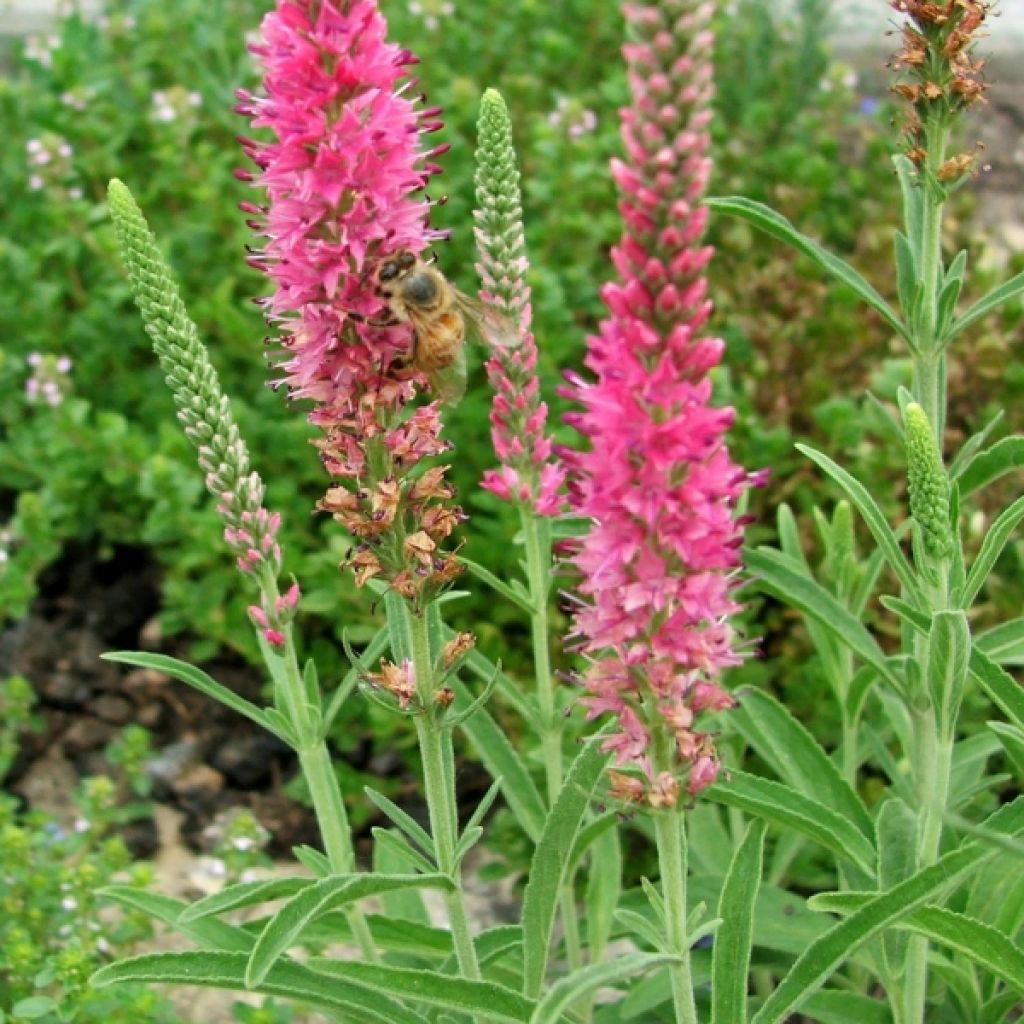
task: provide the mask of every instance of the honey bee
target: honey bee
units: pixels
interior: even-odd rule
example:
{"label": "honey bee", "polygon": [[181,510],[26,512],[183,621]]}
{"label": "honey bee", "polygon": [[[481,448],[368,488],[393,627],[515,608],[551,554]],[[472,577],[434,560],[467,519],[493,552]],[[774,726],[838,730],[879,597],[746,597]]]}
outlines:
{"label": "honey bee", "polygon": [[384,260],[377,273],[377,290],[387,303],[394,322],[409,323],[414,331],[409,364],[425,375],[435,396],[447,403],[457,401],[465,391],[466,371],[465,348],[468,328],[473,328],[488,345],[513,346],[518,340],[515,328],[502,317],[486,309],[483,304],[460,291],[447,280],[439,269],[406,250]]}

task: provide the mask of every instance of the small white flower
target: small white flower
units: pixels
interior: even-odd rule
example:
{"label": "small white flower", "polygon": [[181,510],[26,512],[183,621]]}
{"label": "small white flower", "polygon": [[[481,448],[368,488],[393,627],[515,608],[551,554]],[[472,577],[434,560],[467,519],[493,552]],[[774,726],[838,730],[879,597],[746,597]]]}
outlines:
{"label": "small white flower", "polygon": [[43,357],[39,352],[33,351],[26,356],[26,363],[30,366],[37,367],[41,364]]}
{"label": "small white flower", "polygon": [[64,910],[70,912],[76,910],[78,907],[78,901],[72,897],[66,897],[61,901],[61,905]]}
{"label": "small white flower", "polygon": [[34,174],[28,178],[28,186],[31,191],[41,191],[44,187],[45,183],[41,176]]}
{"label": "small white flower", "polygon": [[190,105],[197,108],[201,106],[202,102],[202,97],[200,93],[196,91],[192,91],[188,93],[188,100]]}
{"label": "small white flower", "polygon": [[72,359],[65,355],[58,358],[55,365],[58,372],[63,374],[67,374],[70,372],[72,365]]}
{"label": "small white flower", "polygon": [[252,849],[255,845],[255,840],[247,836],[239,836],[231,839],[231,844],[234,849],[241,852],[246,852]]}
{"label": "small white flower", "polygon": [[77,186],[73,186],[68,189],[68,198],[75,201],[83,199],[83,190]]}

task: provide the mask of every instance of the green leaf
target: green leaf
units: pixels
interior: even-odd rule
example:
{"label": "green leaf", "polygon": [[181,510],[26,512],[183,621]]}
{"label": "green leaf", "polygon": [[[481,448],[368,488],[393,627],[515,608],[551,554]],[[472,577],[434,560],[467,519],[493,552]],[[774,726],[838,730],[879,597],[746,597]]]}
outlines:
{"label": "green leaf", "polygon": [[924,198],[923,191],[918,182],[916,169],[912,161],[903,154],[897,154],[892,158],[901,190],[903,217],[903,222],[906,227],[908,237],[916,242],[922,237],[922,232],[924,209]]}
{"label": "green leaf", "polygon": [[911,313],[915,288],[919,283],[915,257],[909,241],[903,233],[897,231],[894,238],[897,275],[897,290],[901,309],[908,322],[912,322]]}
{"label": "green leaf", "polygon": [[[324,716],[322,731],[324,737],[328,734],[335,719],[348,697],[356,687],[360,676],[360,666],[354,663],[330,698]],[[370,642],[364,649],[359,659],[360,664],[374,664],[390,647],[390,629],[386,624],[374,636]]]}
{"label": "green leaf", "polygon": [[802,574],[792,562],[779,552],[764,547],[755,549],[744,549],[744,561],[750,573],[756,577],[758,587],[783,599],[833,632],[895,688],[902,691],[902,683],[895,675],[883,651],[858,618],[849,612],[825,589]]}
{"label": "green leaf", "polygon": [[1024,690],[1017,681],[976,647],[971,654],[969,665],[970,674],[990,698],[1004,713],[1011,722],[1019,727],[1024,728]]}
{"label": "green leaf", "polygon": [[712,1024],[746,1024],[748,976],[753,937],[753,913],[761,880],[765,824],[761,822],[749,825],[732,859],[721,893],[717,913],[722,922],[715,935],[712,958]]}
{"label": "green leaf", "polygon": [[867,837],[873,836],[873,823],[863,803],[810,732],[797,720],[781,702],[766,692],[745,686],[737,692],[738,706],[729,715],[729,721],[790,787],[807,797],[821,802],[844,817]]}
{"label": "green leaf", "polygon": [[292,853],[296,860],[305,867],[317,877],[326,877],[333,873],[333,868],[328,857],[320,851],[310,846],[304,844],[292,848]]}
{"label": "green leaf", "polygon": [[971,643],[970,633],[965,612],[961,610],[949,611],[934,611],[927,644],[924,679],[926,687],[943,728],[951,735],[962,700],[967,674]]}
{"label": "green leaf", "polygon": [[802,1007],[802,1013],[820,1024],[879,1024],[892,1024],[892,1015],[884,1002],[850,992],[833,990],[826,990],[815,993],[806,1000]]}
{"label": "green leaf", "polygon": [[149,892],[130,886],[114,885],[102,888],[98,893],[126,907],[146,914],[170,926],[204,947],[231,952],[248,952],[254,944],[253,937],[241,929],[216,920],[181,921],[181,916],[188,907],[187,903],[156,893]]}
{"label": "green leaf", "polygon": [[[511,810],[531,840],[537,841],[544,827],[546,811],[544,803],[523,759],[509,741],[506,734],[484,708],[462,724],[462,730],[469,738],[477,754],[492,777],[501,780],[502,793]],[[459,699],[469,702],[472,698],[464,684],[454,677],[450,682]]]}
{"label": "green leaf", "polygon": [[56,1010],[57,1004],[53,998],[48,995],[26,997],[18,1002],[11,1008],[12,1015],[16,1018],[27,1020],[36,1020]]}
{"label": "green leaf", "polygon": [[[1006,935],[993,927],[970,917],[938,906],[924,906],[894,923],[894,927],[924,935],[932,941],[948,947],[1020,991],[1024,993],[1024,951]],[[818,897],[812,897],[809,902],[813,908],[848,914],[859,912],[869,903],[880,898],[878,893],[845,892],[824,894],[819,907],[815,907]]]}
{"label": "green leaf", "polygon": [[494,982],[466,979],[432,970],[316,958],[310,962],[310,967],[319,973],[356,984],[385,996],[397,996],[404,1001],[412,1001],[477,1017],[520,1024],[530,1019],[535,1004],[520,994]]}
{"label": "green leaf", "polygon": [[[880,891],[888,890],[913,875],[917,865],[917,818],[906,803],[898,797],[889,797],[883,802],[878,814],[877,828],[879,849],[877,886]],[[898,977],[905,964],[907,941],[904,935],[885,933],[883,937],[883,949],[887,965],[893,976]]]}
{"label": "green leaf", "polygon": [[314,883],[313,879],[297,877],[289,877],[233,884],[190,905],[180,916],[179,922],[184,923],[269,901],[291,897]]}
{"label": "green leaf", "polygon": [[589,740],[571,765],[562,788],[546,821],[535,850],[525,891],[522,915],[524,954],[524,993],[534,998],[539,995],[544,982],[559,890],[566,877],[569,856],[593,792],[609,758],[601,749],[607,737],[601,732]]}
{"label": "green leaf", "polygon": [[529,1020],[529,1024],[557,1024],[563,1012],[574,1002],[583,996],[600,988],[613,985],[642,972],[676,961],[678,957],[665,954],[628,954],[603,963],[590,964],[557,981],[548,991]]}
{"label": "green leaf", "polygon": [[975,650],[981,652],[998,665],[1024,665],[1024,618],[1016,618],[991,628],[975,636],[973,642]]}
{"label": "green leaf", "polygon": [[962,591],[956,598],[957,604],[963,608],[970,608],[1010,537],[1024,517],[1024,497],[1020,497],[1003,510],[986,534],[979,552],[973,563]]}
{"label": "green leaf", "polygon": [[794,830],[820,844],[848,861],[869,877],[874,877],[875,851],[870,841],[844,817],[827,806],[780,783],[734,770],[725,781],[717,782],[705,791],[705,795],[716,802],[739,808],[777,825]]}
{"label": "green leaf", "polygon": [[740,197],[713,197],[705,200],[706,205],[715,211],[739,217],[771,236],[786,243],[809,258],[820,267],[853,290],[862,300],[879,313],[890,327],[903,338],[910,341],[909,333],[903,323],[882,297],[864,277],[848,264],[797,230],[785,217],[763,204]]}
{"label": "green leaf", "polygon": [[[396,830],[389,830],[377,827],[371,830],[374,841],[372,852],[372,871],[382,874],[391,873],[397,874],[421,872],[427,875],[436,869],[429,862],[411,847],[406,839]],[[388,917],[417,922],[424,925],[429,924],[429,916],[419,891],[404,889],[384,893],[379,897],[383,911]]]}
{"label": "green leaf", "polygon": [[944,343],[950,341],[965,329],[1024,291],[1024,273],[1020,273],[990,292],[971,306],[964,314],[953,323],[943,339]]}
{"label": "green leaf", "polygon": [[917,577],[902,551],[895,535],[871,494],[862,484],[825,454],[807,445],[795,444],[796,449],[813,461],[842,488],[860,513],[879,548],[883,553],[887,562],[908,594],[917,605],[922,606],[922,597]]}
{"label": "green leaf", "polygon": [[1014,470],[1024,467],[1024,437],[1016,435],[1002,439],[975,457],[958,478],[961,496],[965,497]]}
{"label": "green leaf", "polygon": [[469,569],[470,573],[479,579],[496,592],[518,607],[528,615],[532,615],[534,610],[530,602],[526,600],[510,586],[485,567],[472,560],[460,555],[458,560]]}
{"label": "green leaf", "polygon": [[971,464],[997,424],[1001,421],[1004,415],[1004,410],[999,410],[992,417],[987,424],[968,438],[960,448],[953,458],[949,468],[949,478],[951,483],[958,482],[962,474]]}
{"label": "green leaf", "polygon": [[1003,749],[1017,774],[1018,779],[1024,779],[1024,729],[1017,726],[995,721],[989,721],[987,725],[997,737]]}
{"label": "green leaf", "polygon": [[589,848],[606,832],[615,828],[619,822],[619,811],[607,811],[592,820],[582,828],[577,836],[569,857],[568,872],[570,876],[577,871],[584,856]]}
{"label": "green leaf", "polygon": [[957,302],[960,296],[962,285],[962,279],[954,278],[945,283],[940,292],[937,303],[936,332],[940,337],[944,335],[952,322]]}
{"label": "green leaf", "polygon": [[169,675],[187,684],[277,735],[287,743],[291,740],[269,724],[264,711],[216,681],[202,670],[176,658],[161,654],[145,652],[117,651],[104,653],[101,658],[108,661],[152,669]]}
{"label": "green leaf", "polygon": [[247,987],[254,988],[261,984],[273,966],[287,949],[300,941],[302,931],[309,923],[328,911],[365,897],[391,891],[409,888],[436,888],[450,890],[454,888],[451,879],[444,875],[378,875],[366,874],[333,876],[315,882],[295,895],[268,921],[251,952],[245,978]]}
{"label": "green leaf", "polygon": [[[505,700],[511,705],[519,716],[538,734],[542,732],[542,725],[535,703],[522,685],[511,678],[481,652],[474,648],[467,656],[464,664],[475,676],[486,684],[493,679]],[[456,634],[450,630],[446,638],[450,639]]]}
{"label": "green leaf", "polygon": [[[938,861],[888,891],[875,896],[849,917],[836,925],[804,951],[752,1019],[751,1024],[778,1024],[812,992],[862,944],[902,918],[916,910],[940,890],[955,883],[994,853],[994,849],[978,840],[971,840],[945,855]],[[986,820],[985,827],[998,832],[1019,833],[1024,830],[1024,798],[1019,798],[1012,803],[1003,806]]]}
{"label": "green leaf", "polygon": [[[286,959],[276,965],[254,990],[260,993],[295,1000],[326,1009],[354,1015],[352,1019],[380,1024],[422,1024],[422,1015],[406,1008],[400,1003],[377,991],[318,973]],[[125,982],[136,982],[199,985],[223,989],[243,990],[248,987],[245,982],[247,956],[241,953],[203,951],[147,954],[107,965],[92,975],[91,983],[98,987]]]}
{"label": "green leaf", "polygon": [[417,845],[430,860],[434,860],[436,856],[433,841],[427,832],[409,815],[388,798],[372,788],[367,786],[363,790],[372,803],[408,838]]}
{"label": "green leaf", "polygon": [[603,959],[612,930],[615,912],[621,896],[622,856],[618,829],[610,828],[605,830],[596,838],[591,847],[586,893],[586,916],[587,946],[594,961],[598,962]]}

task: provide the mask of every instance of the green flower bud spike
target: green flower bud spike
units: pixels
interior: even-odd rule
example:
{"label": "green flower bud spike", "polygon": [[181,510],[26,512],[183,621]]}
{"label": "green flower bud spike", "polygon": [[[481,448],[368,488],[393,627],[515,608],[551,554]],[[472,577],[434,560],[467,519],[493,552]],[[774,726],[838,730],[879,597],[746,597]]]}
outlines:
{"label": "green flower bud spike", "polygon": [[178,409],[178,415],[186,434],[198,450],[198,460],[209,489],[220,502],[218,509],[226,525],[225,538],[237,557],[237,564],[243,573],[276,583],[281,567],[281,550],[275,538],[280,519],[263,508],[264,486],[257,473],[250,471],[249,456],[195,323],[189,318],[171,273],[133,196],[121,181],[112,179],[108,190],[109,206],[123,260],[131,281],[134,296]]}
{"label": "green flower bud spike", "polygon": [[925,553],[935,560],[947,560],[952,554],[953,540],[949,516],[949,484],[939,449],[927,417],[922,407],[912,402],[906,406],[904,413],[905,439],[907,456],[910,512],[918,528]]}

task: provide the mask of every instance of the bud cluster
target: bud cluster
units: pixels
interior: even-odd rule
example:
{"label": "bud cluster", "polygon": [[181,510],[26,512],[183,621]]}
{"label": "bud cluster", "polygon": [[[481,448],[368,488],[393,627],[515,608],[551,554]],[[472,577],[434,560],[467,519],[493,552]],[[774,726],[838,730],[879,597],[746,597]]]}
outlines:
{"label": "bud cluster", "polygon": [[489,308],[508,324],[514,337],[499,340],[486,367],[495,395],[490,416],[494,449],[502,466],[484,475],[483,486],[500,497],[527,505],[540,515],[553,516],[563,511],[564,468],[552,459],[552,443],[546,433],[547,407],[540,397],[537,364],[538,351],[531,329],[531,292],[525,276],[528,271],[519,182],[509,116],[501,95],[489,89],[482,98],[477,152],[475,234],[479,259],[477,270],[483,285],[482,297]]}

